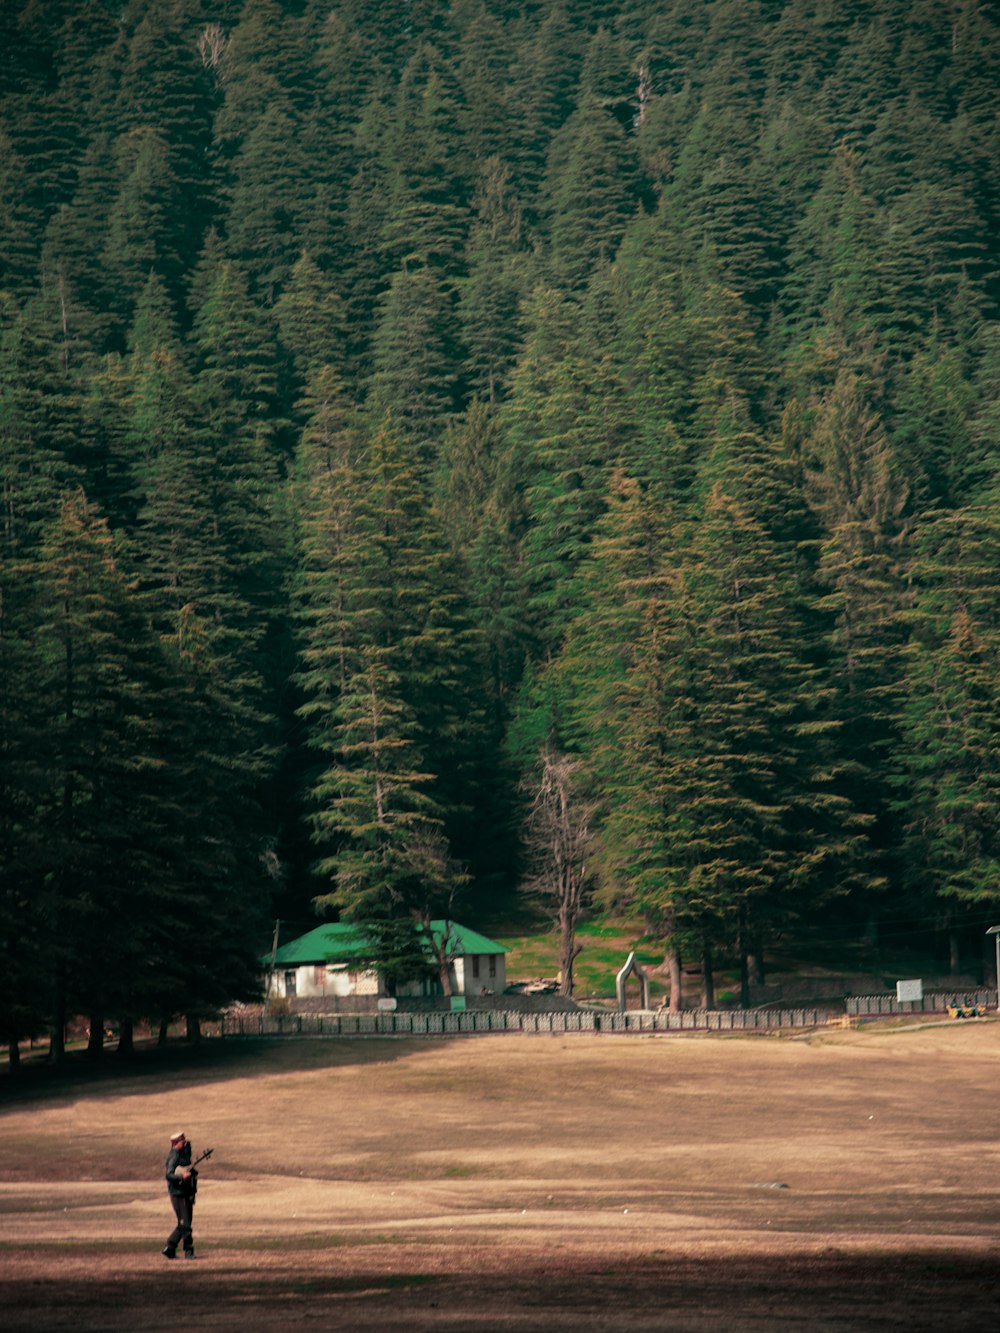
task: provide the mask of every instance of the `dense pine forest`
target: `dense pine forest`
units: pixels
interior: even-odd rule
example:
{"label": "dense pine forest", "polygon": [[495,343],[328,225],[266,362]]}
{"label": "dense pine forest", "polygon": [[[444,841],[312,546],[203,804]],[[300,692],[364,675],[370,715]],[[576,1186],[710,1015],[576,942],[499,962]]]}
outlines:
{"label": "dense pine forest", "polygon": [[957,968],[1000,912],[998,780],[1000,297],[1000,14],[985,0],[4,0],[0,8],[0,1029],[27,1036],[78,1012],[128,1025],[253,997],[275,916],[361,921],[384,962],[404,966],[412,921],[453,914],[472,923],[531,897],[564,926],[564,985],[571,984],[574,921],[591,909],[623,916],[670,962],[740,964],[745,981],[773,941],[822,928],[848,939],[927,938]]}

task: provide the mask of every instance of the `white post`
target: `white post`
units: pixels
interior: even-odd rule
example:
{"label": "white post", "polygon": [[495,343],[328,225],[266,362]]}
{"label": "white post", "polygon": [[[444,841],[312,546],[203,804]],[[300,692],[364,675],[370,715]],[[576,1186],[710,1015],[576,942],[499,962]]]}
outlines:
{"label": "white post", "polygon": [[995,937],[996,951],[996,973],[997,995],[997,1012],[1000,1013],[1000,925],[996,925],[988,929],[987,934],[991,934]]}

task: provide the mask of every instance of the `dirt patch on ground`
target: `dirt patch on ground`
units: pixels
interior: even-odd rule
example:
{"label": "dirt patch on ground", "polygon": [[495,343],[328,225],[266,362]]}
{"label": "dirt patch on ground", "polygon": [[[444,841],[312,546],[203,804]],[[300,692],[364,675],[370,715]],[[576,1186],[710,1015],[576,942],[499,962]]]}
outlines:
{"label": "dirt patch on ground", "polygon": [[[426,1333],[461,1330],[857,1329],[993,1330],[1000,1251],[1000,1157],[996,1137],[1000,1068],[1000,1023],[978,1022],[915,1031],[830,1033],[808,1038],[638,1036],[506,1037],[213,1043],[193,1057],[143,1052],[131,1066],[63,1079],[27,1075],[20,1090],[6,1084],[0,1122],[0,1298],[7,1330],[249,1330],[311,1326]],[[196,1214],[197,1260],[168,1262],[158,1254],[172,1220],[160,1177],[168,1133],[178,1126],[215,1154],[204,1170]]]}

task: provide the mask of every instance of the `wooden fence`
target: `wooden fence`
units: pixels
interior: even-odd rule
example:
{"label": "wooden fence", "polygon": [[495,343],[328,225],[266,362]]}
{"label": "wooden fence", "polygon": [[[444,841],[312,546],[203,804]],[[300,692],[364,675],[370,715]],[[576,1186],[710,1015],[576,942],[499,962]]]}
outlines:
{"label": "wooden fence", "polygon": [[847,1015],[860,1017],[897,1014],[945,1012],[950,1006],[975,1007],[981,1010],[995,1011],[997,1006],[997,991],[986,989],[929,992],[919,1001],[898,1001],[893,993],[863,996],[849,996],[845,1002]]}
{"label": "wooden fence", "polygon": [[229,1013],[221,1019],[220,1037],[276,1036],[329,1037],[376,1035],[443,1035],[490,1032],[515,1032],[563,1034],[579,1032],[606,1033],[698,1031],[758,1031],[826,1025],[830,1020],[826,1012],[814,1008],[707,1011],[695,1010],[672,1013],[665,1011],[615,1011],[525,1012],[481,1010],[447,1013],[396,1012],[375,1014],[283,1015]]}

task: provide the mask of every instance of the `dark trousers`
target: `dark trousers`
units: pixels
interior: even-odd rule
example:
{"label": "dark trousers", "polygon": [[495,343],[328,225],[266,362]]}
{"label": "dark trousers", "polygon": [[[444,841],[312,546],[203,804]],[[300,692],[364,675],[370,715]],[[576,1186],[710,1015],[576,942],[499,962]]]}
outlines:
{"label": "dark trousers", "polygon": [[173,1250],[177,1247],[178,1242],[183,1241],[183,1247],[186,1252],[193,1249],[193,1238],[192,1229],[194,1198],[171,1194],[169,1197],[177,1219],[177,1224],[167,1240],[167,1247]]}

